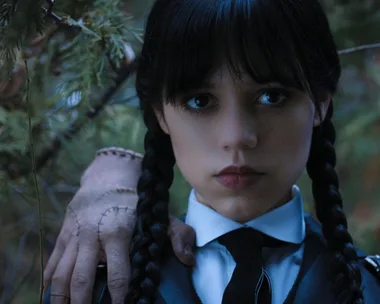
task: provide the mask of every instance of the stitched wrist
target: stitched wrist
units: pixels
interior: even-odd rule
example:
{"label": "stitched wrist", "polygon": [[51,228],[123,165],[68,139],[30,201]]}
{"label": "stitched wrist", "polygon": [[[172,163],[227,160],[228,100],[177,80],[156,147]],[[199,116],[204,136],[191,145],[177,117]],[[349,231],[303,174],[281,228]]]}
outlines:
{"label": "stitched wrist", "polygon": [[116,147],[107,147],[97,151],[95,156],[92,162],[82,175],[81,180],[81,186],[99,189],[107,189],[111,186],[112,188],[121,186],[123,188],[135,188],[141,173],[141,166],[143,155],[132,150]]}
{"label": "stitched wrist", "polygon": [[129,157],[132,159],[138,158],[136,159],[142,160],[143,158],[143,154],[136,152],[132,150],[119,147],[106,147],[96,151],[96,157],[104,155],[109,156],[110,156]]}
{"label": "stitched wrist", "polygon": [[95,202],[99,201],[103,199],[107,196],[114,193],[128,193],[137,194],[137,192],[135,188],[119,187],[114,187],[116,188],[109,189],[99,195],[95,200]]}

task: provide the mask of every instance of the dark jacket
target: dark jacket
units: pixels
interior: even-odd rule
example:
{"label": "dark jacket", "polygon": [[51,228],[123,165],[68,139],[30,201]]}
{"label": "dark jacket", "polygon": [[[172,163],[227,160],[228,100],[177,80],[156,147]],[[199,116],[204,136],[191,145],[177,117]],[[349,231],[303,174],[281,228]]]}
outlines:
{"label": "dark jacket", "polygon": [[[305,250],[299,275],[284,304],[334,304],[337,303],[331,290],[332,280],[328,271],[328,262],[326,256],[326,244],[322,234],[320,225],[309,215],[305,215],[306,227]],[[162,277],[157,299],[155,304],[197,304],[201,303],[192,286],[191,269],[181,263],[172,255],[168,260],[162,270]],[[368,257],[358,249],[358,262],[362,272],[362,287],[364,294],[364,299],[366,304],[373,304],[380,303],[380,256],[374,256]],[[106,304],[111,303],[109,294],[106,285],[106,271],[99,269],[97,275],[92,303],[101,304]],[[44,304],[50,304],[50,302],[45,298]]]}

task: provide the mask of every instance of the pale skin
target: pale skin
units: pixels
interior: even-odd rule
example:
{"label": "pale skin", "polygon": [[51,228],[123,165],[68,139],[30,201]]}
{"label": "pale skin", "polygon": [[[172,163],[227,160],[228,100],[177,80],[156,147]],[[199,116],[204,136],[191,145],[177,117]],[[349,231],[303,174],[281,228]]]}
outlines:
{"label": "pale skin", "polygon": [[[199,201],[227,217],[239,222],[244,222],[259,216],[289,200],[291,187],[298,179],[305,167],[309,152],[313,127],[318,126],[325,116],[330,100],[329,95],[321,101],[321,118],[317,113],[315,106],[306,94],[294,88],[286,88],[274,83],[265,85],[257,84],[246,75],[240,80],[234,79],[226,67],[222,67],[211,79],[212,84],[191,94],[184,99],[188,109],[192,110],[203,108],[198,116],[180,107],[164,104],[163,115],[156,111],[161,128],[171,137],[177,164],[185,178],[195,190]],[[94,203],[83,196],[77,203],[71,202],[73,210],[83,223],[79,228],[75,226],[73,212],[67,214],[54,251],[45,269],[45,285],[52,281],[52,303],[69,303],[67,298],[56,295],[63,294],[69,297],[72,304],[90,303],[96,266],[102,256],[107,263],[109,287],[113,303],[122,303],[127,292],[130,267],[128,251],[135,219],[132,212],[120,212],[120,210],[134,210],[137,200],[134,193],[111,194],[110,196]],[[234,191],[226,188],[217,182],[214,175],[228,165],[248,165],[264,174],[255,187]],[[192,265],[194,261],[188,250],[194,244],[194,234],[193,229],[172,217],[169,232],[175,253],[184,264]],[[137,183],[139,173],[132,160],[124,169],[130,170],[125,182],[131,187]],[[100,217],[107,209],[110,215],[107,219]],[[113,167],[107,166],[108,173]],[[200,95],[209,97],[196,98]],[[98,223],[103,219],[102,226]]]}
{"label": "pale skin", "polygon": [[[130,269],[130,263],[128,257],[129,246],[135,222],[134,210],[137,202],[137,196],[132,192],[119,190],[124,189],[135,189],[141,170],[141,161],[142,155],[137,154],[130,150],[109,148],[95,158],[81,178],[81,187],[68,206],[64,221],[53,251],[44,270],[44,286],[51,284],[51,303],[70,303],[74,304],[91,303],[91,298],[95,277],[96,268],[99,261],[107,262],[108,278],[108,287],[111,294],[113,303],[122,303],[127,292]],[[195,235],[191,227],[185,225],[178,219],[171,217],[169,233],[174,251],[179,259],[187,265],[193,265],[194,261],[191,247],[194,242]]]}
{"label": "pale skin", "polygon": [[[203,108],[200,114],[193,114],[181,108],[165,104],[163,110],[163,116],[157,111],[161,128],[171,137],[177,164],[185,178],[195,190],[199,200],[219,213],[238,222],[244,222],[259,216],[288,201],[292,187],[305,168],[309,153],[313,127],[320,125],[320,118],[311,99],[302,91],[292,88],[285,88],[275,83],[260,85],[256,83],[246,75],[241,80],[235,80],[225,66],[212,77],[210,85],[191,94],[187,104],[192,109],[199,109],[198,102]],[[228,165],[247,165],[264,174],[261,180],[253,187],[237,191],[233,191],[222,186],[216,180],[214,175]],[[325,116],[331,97],[327,96],[321,103],[322,120]],[[290,93],[289,97],[281,96],[284,89]],[[284,101],[282,107],[278,106],[281,100]],[[204,97],[197,101],[199,95]]]}

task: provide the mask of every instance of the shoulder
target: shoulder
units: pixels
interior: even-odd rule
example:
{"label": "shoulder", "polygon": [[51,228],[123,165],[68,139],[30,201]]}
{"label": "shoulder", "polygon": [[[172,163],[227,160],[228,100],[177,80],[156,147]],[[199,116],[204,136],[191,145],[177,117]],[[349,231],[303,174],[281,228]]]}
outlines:
{"label": "shoulder", "polygon": [[163,299],[165,303],[172,303],[191,304],[198,303],[197,296],[192,283],[192,268],[183,264],[177,259],[171,250],[162,268],[161,273],[161,281],[159,289],[159,292]]}
{"label": "shoulder", "polygon": [[[362,285],[364,294],[366,299],[366,303],[376,303],[380,295],[380,255],[368,255],[357,247],[355,247],[357,254],[357,261],[362,273]],[[316,237],[319,241],[319,245],[322,251],[326,251],[327,247],[326,242],[323,236],[321,226],[311,215],[307,214],[305,216],[305,220],[308,232],[306,235]],[[327,262],[323,259],[318,262]]]}
{"label": "shoulder", "polygon": [[[378,255],[369,256],[365,256],[362,251],[358,250],[359,254],[358,253],[359,259],[358,263],[361,269],[362,277],[362,285],[365,298],[367,303],[376,303],[380,297],[380,256]],[[363,256],[359,256],[360,253]]]}

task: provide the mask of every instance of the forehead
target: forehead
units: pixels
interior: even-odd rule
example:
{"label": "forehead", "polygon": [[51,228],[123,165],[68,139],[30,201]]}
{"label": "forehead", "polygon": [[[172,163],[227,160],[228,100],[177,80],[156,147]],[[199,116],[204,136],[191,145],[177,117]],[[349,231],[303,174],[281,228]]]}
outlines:
{"label": "forehead", "polygon": [[231,83],[236,86],[243,87],[251,87],[258,84],[247,72],[243,72],[238,74],[230,70],[227,65],[224,65],[220,68],[209,77],[205,78],[202,84],[203,87],[213,88],[222,84],[226,84]]}
{"label": "forehead", "polygon": [[248,72],[242,72],[238,74],[229,69],[227,65],[224,65],[209,77],[205,78],[201,86],[203,88],[207,88],[212,89],[219,88],[223,86],[232,84],[234,86],[243,89],[251,89],[263,85],[268,86],[275,85],[273,84],[279,85],[279,83],[271,81],[258,83]]}

